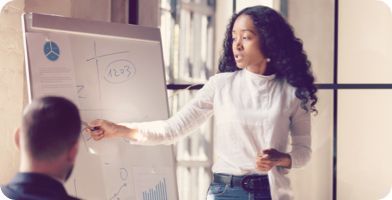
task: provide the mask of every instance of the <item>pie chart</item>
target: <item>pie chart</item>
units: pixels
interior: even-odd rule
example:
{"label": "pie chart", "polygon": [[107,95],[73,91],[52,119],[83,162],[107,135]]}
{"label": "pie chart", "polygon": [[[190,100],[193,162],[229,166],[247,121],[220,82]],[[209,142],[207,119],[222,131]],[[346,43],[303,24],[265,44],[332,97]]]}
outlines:
{"label": "pie chart", "polygon": [[58,46],[55,42],[51,41],[47,41],[44,45],[44,53],[47,59],[51,61],[55,61],[59,58],[60,54],[60,50]]}

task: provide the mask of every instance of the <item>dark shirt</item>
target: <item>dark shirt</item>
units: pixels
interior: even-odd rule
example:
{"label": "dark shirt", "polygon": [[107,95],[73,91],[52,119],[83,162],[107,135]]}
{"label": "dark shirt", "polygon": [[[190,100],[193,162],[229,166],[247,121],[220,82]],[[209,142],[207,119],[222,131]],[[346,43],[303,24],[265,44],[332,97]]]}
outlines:
{"label": "dark shirt", "polygon": [[37,173],[18,173],[12,180],[10,183],[1,187],[1,192],[7,197],[11,199],[20,200],[78,200],[78,199],[68,195],[62,183],[46,175],[41,174]]}

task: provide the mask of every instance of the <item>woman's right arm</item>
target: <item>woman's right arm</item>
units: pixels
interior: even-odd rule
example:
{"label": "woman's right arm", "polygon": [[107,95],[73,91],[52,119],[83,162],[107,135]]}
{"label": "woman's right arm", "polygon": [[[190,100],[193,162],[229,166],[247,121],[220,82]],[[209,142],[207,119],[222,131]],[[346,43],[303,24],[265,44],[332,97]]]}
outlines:
{"label": "woman's right arm", "polygon": [[210,79],[191,101],[186,104],[182,109],[167,120],[162,120],[149,122],[135,123],[125,123],[117,124],[104,120],[95,120],[89,123],[90,128],[95,126],[96,130],[87,129],[87,132],[91,133],[92,137],[97,140],[107,137],[126,137],[130,139],[131,143],[142,144],[149,144],[153,145],[158,144],[170,144],[175,142],[179,138],[192,131],[208,119],[213,113],[213,105],[216,82],[216,76],[215,76],[210,78]]}
{"label": "woman's right arm", "polygon": [[128,138],[132,140],[137,137],[137,130],[132,128],[129,128],[120,124],[116,124],[110,121],[105,120],[101,119],[97,119],[88,123],[88,127],[84,128],[84,131],[90,134],[94,140],[100,140],[104,138],[117,137],[124,137]]}

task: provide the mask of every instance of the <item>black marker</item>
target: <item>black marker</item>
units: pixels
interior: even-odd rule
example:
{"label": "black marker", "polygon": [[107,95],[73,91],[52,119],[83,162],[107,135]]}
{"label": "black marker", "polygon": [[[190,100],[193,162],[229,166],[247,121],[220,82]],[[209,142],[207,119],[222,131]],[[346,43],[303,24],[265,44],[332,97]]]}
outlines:
{"label": "black marker", "polygon": [[94,131],[99,129],[99,127],[91,127],[86,123],[88,122],[82,121],[81,121],[83,125],[87,127],[90,131]]}

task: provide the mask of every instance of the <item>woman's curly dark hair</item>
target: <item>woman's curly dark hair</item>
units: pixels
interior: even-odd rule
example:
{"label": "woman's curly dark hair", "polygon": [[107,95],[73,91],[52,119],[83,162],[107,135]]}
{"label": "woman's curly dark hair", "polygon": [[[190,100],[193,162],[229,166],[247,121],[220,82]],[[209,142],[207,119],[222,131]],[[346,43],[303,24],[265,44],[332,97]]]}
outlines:
{"label": "woman's curly dark hair", "polygon": [[315,106],[318,100],[316,95],[317,89],[314,83],[314,77],[311,70],[311,64],[307,57],[307,56],[303,49],[303,45],[301,40],[295,36],[292,28],[281,15],[271,8],[263,6],[247,7],[238,13],[233,15],[227,27],[223,48],[223,53],[219,62],[219,72],[234,72],[232,71],[242,70],[236,66],[232,48],[232,31],[234,23],[238,16],[243,15],[247,15],[251,17],[260,39],[260,46],[262,54],[271,60],[267,64],[268,71],[276,74],[276,78],[280,79],[284,79],[291,85],[296,88],[295,96],[301,100],[301,106],[304,110],[309,111],[308,104],[310,102],[310,110],[311,112],[315,111],[317,113]]}

